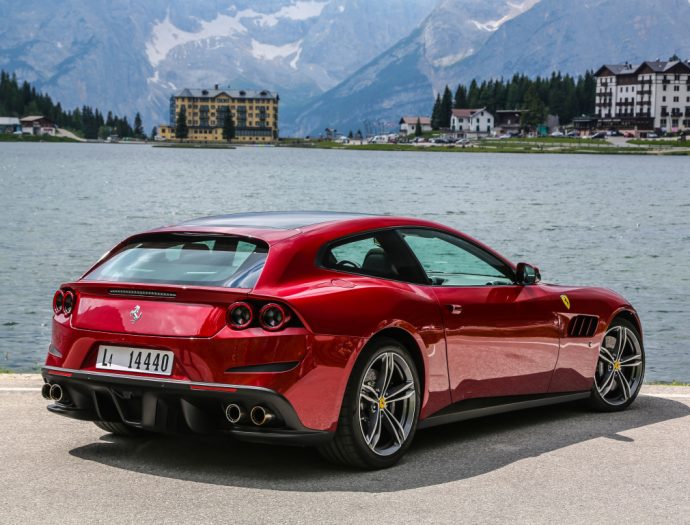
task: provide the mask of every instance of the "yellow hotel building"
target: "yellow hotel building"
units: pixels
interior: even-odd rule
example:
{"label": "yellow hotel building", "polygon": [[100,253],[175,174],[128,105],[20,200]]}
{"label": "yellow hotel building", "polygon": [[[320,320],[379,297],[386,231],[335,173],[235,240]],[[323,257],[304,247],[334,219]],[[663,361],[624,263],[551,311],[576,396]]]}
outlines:
{"label": "yellow hotel building", "polygon": [[170,124],[158,126],[158,136],[164,140],[175,140],[175,127],[178,115],[182,108],[185,107],[188,130],[187,140],[201,142],[224,142],[222,131],[225,115],[230,111],[235,125],[235,141],[262,143],[272,142],[278,139],[278,111],[279,95],[266,90],[234,90],[220,89],[217,84],[213,89],[183,89],[170,97]]}

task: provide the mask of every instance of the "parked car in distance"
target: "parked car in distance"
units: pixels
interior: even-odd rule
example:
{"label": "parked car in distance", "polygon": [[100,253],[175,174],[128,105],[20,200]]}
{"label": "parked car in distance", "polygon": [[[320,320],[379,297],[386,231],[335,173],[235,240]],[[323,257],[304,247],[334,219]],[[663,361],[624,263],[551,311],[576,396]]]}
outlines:
{"label": "parked car in distance", "polygon": [[[135,439],[163,433],[220,433],[253,442],[315,446],[326,459],[366,469],[389,468],[405,454],[418,429],[504,412],[583,399],[596,411],[615,412],[631,406],[643,382],[645,360],[641,324],[635,309],[626,299],[606,288],[544,284],[537,268],[526,263],[514,264],[486,245],[452,228],[423,219],[329,212],[264,212],[205,217],[132,235],[114,247],[76,280],[62,284],[53,297],[52,337],[44,368],[42,394],[51,413],[94,423],[105,431]],[[137,451],[142,456],[156,447],[148,444]],[[62,445],[55,428],[51,447]]]}
{"label": "parked car in distance", "polygon": [[565,135],[563,132],[559,131],[555,131],[550,134],[551,137],[564,137]]}
{"label": "parked car in distance", "polygon": [[597,132],[591,135],[590,136],[591,139],[605,139],[606,137],[606,132],[600,131],[601,132]]}
{"label": "parked car in distance", "polygon": [[566,136],[570,138],[576,138],[580,137],[580,133],[578,131],[574,130],[573,130],[569,132],[568,132]]}
{"label": "parked car in distance", "polygon": [[653,132],[647,134],[647,138],[651,139],[655,139],[659,138],[658,134]]}

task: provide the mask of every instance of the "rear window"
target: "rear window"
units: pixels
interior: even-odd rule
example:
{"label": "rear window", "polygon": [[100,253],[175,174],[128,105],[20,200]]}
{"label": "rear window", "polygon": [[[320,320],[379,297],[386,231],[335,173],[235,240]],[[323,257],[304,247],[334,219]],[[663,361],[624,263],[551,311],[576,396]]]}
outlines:
{"label": "rear window", "polygon": [[166,235],[138,240],[127,245],[87,275],[84,280],[141,283],[177,284],[212,286],[235,288],[254,288],[268,255],[268,246],[262,242],[239,237],[213,236]]}

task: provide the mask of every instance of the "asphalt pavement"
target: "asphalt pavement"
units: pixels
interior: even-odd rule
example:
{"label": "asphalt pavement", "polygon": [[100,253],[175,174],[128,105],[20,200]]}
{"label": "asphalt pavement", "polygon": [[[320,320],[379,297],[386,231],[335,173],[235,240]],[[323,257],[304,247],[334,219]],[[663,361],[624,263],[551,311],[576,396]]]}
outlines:
{"label": "asphalt pavement", "polygon": [[690,387],[644,387],[643,394],[627,412],[612,414],[592,414],[578,405],[541,408],[419,431],[409,453],[398,466],[384,471],[363,472],[330,465],[309,449],[243,444],[223,438],[162,436],[137,440],[114,437],[93,425],[49,414],[39,392],[39,376],[5,375],[0,376],[0,524],[31,523],[374,523],[378,524],[431,523],[690,523]]}

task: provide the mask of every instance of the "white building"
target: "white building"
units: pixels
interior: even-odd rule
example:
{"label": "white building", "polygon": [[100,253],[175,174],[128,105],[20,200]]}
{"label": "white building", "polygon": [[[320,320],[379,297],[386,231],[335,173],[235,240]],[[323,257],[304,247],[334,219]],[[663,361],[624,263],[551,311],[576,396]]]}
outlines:
{"label": "white building", "polygon": [[422,132],[424,133],[429,132],[432,130],[430,117],[420,116],[403,116],[399,122],[400,126],[400,135],[414,135],[417,121],[419,120]]}
{"label": "white building", "polygon": [[453,109],[451,114],[450,129],[454,132],[476,133],[478,134],[483,133],[488,134],[492,132],[494,125],[494,120],[493,115],[484,108],[477,109]]}
{"label": "white building", "polygon": [[599,120],[599,127],[632,130],[648,130],[677,131],[690,128],[690,62],[657,60],[634,64],[604,65],[596,72],[596,90],[595,113]]}
{"label": "white building", "polygon": [[0,133],[13,133],[21,130],[21,127],[19,119],[15,117],[0,117]]}

